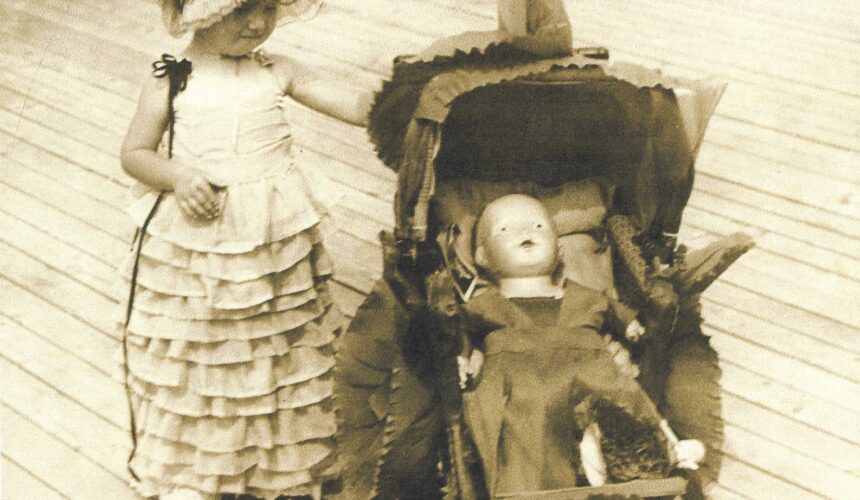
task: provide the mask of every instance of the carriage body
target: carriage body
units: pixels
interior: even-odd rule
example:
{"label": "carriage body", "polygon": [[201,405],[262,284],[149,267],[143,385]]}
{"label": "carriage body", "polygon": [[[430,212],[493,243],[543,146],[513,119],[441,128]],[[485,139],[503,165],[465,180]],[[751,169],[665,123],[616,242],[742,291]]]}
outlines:
{"label": "carriage body", "polygon": [[[448,498],[481,498],[486,492],[470,470],[470,453],[464,432],[451,344],[457,308],[483,285],[469,258],[468,229],[486,202],[505,194],[526,192],[554,205],[564,221],[562,239],[572,245],[565,263],[570,279],[617,296],[651,316],[651,341],[634,352],[641,368],[640,382],[658,406],[683,420],[707,420],[714,416],[714,401],[691,412],[675,411],[670,387],[673,346],[691,344],[705,353],[706,374],[714,375],[716,356],[699,329],[698,294],[751,245],[749,240],[739,235],[681,259],[665,259],[663,232],[677,232],[693,179],[693,165],[704,130],[724,87],[719,81],[695,82],[669,78],[647,69],[628,65],[613,65],[578,55],[555,59],[534,58],[501,46],[427,61],[400,62],[375,103],[369,130],[383,161],[398,172],[394,239],[386,242],[385,280],[357,315],[340,355],[350,365],[375,366],[376,382],[361,386],[345,376],[338,381],[348,401],[376,397],[376,419],[342,420],[346,435],[352,427],[368,434],[362,448],[379,450],[362,473],[371,497],[388,498],[436,487]],[[587,498],[593,495],[669,497],[683,493],[687,482],[679,477],[605,486],[512,494],[505,498]],[[414,478],[443,469],[441,483],[422,490]],[[713,421],[681,422],[685,434],[695,434],[700,427],[719,433]],[[386,357],[359,352],[368,343],[386,347]],[[704,392],[711,399],[718,390],[714,379]],[[416,440],[412,433],[436,434],[437,438]],[[713,445],[718,436],[695,436]],[[380,313],[400,319],[379,323]],[[698,381],[681,380],[681,392]]]}

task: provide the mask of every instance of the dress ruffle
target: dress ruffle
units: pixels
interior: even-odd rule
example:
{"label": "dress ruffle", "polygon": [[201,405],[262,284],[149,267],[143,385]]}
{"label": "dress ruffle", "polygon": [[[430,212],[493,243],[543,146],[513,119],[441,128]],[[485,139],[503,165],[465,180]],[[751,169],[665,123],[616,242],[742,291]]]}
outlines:
{"label": "dress ruffle", "polygon": [[313,228],[284,239],[260,246],[244,253],[226,255],[216,253],[191,251],[159,238],[147,236],[142,251],[142,256],[153,261],[181,269],[185,272],[235,282],[249,281],[266,275],[288,269],[312,253],[315,247],[322,242],[317,230]]}
{"label": "dress ruffle", "polygon": [[294,329],[323,316],[327,308],[315,301],[307,303],[290,310],[258,315],[240,320],[182,320],[151,314],[135,309],[132,313],[127,330],[133,334],[144,337],[202,342],[218,342],[228,340],[250,340],[274,335]]}
{"label": "dress ruffle", "polygon": [[262,358],[282,356],[292,349],[299,347],[321,347],[331,344],[336,336],[333,330],[320,328],[316,323],[310,323],[299,328],[267,337],[249,340],[230,340],[208,343],[191,342],[182,340],[158,339],[128,335],[129,348],[145,351],[148,356],[188,361],[201,364],[212,365],[242,363]]}
{"label": "dress ruffle", "polygon": [[320,376],[298,383],[281,387],[271,393],[244,398],[207,397],[191,393],[180,388],[159,386],[145,382],[131,375],[129,382],[129,389],[135,397],[147,401],[157,407],[175,414],[190,417],[246,417],[273,413],[278,410],[294,409],[325,402],[332,394],[331,374],[327,373]]}
{"label": "dress ruffle", "polygon": [[[257,182],[229,186],[221,219],[205,224],[182,216],[170,195],[163,198],[143,237],[133,305],[126,331],[128,383],[139,435],[131,466],[141,481],[135,485],[143,495],[160,495],[180,486],[210,493],[248,493],[270,499],[285,494],[306,494],[319,484],[322,473],[333,461],[336,420],[332,405],[334,353],[332,345],[343,322],[327,291],[326,282],[332,267],[320,242],[318,214],[309,198],[287,191],[281,181],[267,176]],[[126,304],[134,262],[131,258],[121,271],[124,278],[120,292]],[[282,214],[273,220],[266,212]]]}
{"label": "dress ruffle", "polygon": [[[230,185],[219,193],[221,200],[221,215],[215,220],[193,218],[182,214],[172,193],[166,192],[149,223],[147,233],[187,250],[210,253],[227,254],[239,254],[253,252],[257,247],[289,238],[313,227],[321,222],[320,211],[322,207],[307,194],[304,178],[297,169],[288,167],[275,174],[267,175],[253,182],[242,182]],[[149,214],[154,200],[152,193],[145,193],[129,208],[129,214],[140,227]]]}
{"label": "dress ruffle", "polygon": [[[158,456],[157,449],[177,443],[204,453],[228,453],[253,448],[268,450],[281,446],[292,445],[332,437],[336,429],[335,421],[327,405],[316,405],[292,409],[278,409],[269,414],[241,418],[229,417],[189,417],[168,412],[144,400],[136,410],[138,415],[139,448],[145,456]],[[155,453],[147,453],[148,449]]]}
{"label": "dress ruffle", "polygon": [[138,286],[135,297],[135,305],[138,310],[153,314],[160,314],[166,317],[177,319],[208,320],[214,319],[223,320],[238,320],[266,313],[282,312],[290,310],[317,299],[319,295],[313,287],[313,281],[309,279],[307,289],[294,293],[274,297],[258,304],[259,299],[249,300],[250,306],[235,302],[228,304],[209,304],[208,297],[184,297],[161,294]]}
{"label": "dress ruffle", "polygon": [[293,348],[283,356],[258,359],[248,362],[229,365],[210,365],[194,364],[167,358],[148,357],[144,351],[137,351],[129,345],[129,368],[131,377],[162,387],[178,388],[200,396],[210,397],[243,398],[269,394],[281,387],[306,381],[320,376],[329,371],[334,364],[332,350],[310,347]]}
{"label": "dress ruffle", "polygon": [[[276,298],[308,291],[314,287],[318,278],[330,274],[331,270],[327,268],[319,269],[307,262],[303,262],[289,269],[244,282],[232,282],[185,273],[169,266],[153,262],[142,256],[139,266],[146,271],[138,275],[137,286],[164,297],[184,297],[203,300],[212,308],[224,310],[244,309],[259,305]],[[130,284],[127,280],[120,291],[126,293]]]}
{"label": "dress ruffle", "polygon": [[315,483],[321,472],[333,459],[333,455],[328,455],[312,469],[297,471],[273,471],[255,467],[237,475],[199,475],[185,465],[160,463],[138,454],[132,461],[132,466],[142,480],[134,485],[140,494],[147,497],[165,494],[177,487],[187,487],[210,494],[224,493],[247,494],[268,500],[284,495],[298,496],[311,494]]}

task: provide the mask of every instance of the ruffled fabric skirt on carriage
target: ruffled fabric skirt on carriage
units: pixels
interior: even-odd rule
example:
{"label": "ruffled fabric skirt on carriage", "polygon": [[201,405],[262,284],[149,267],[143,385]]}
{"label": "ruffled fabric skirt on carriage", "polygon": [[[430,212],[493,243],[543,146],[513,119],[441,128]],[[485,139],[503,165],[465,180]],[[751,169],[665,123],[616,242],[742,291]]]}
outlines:
{"label": "ruffled fabric skirt on carriage", "polygon": [[[140,251],[133,304],[126,330],[126,378],[136,430],[137,445],[129,466],[139,480],[134,485],[143,496],[163,495],[180,487],[207,493],[244,493],[263,498],[315,493],[334,459],[335,417],[331,401],[334,354],[332,344],[343,321],[327,292],[326,281],[332,270],[321,243],[321,206],[303,187],[307,183],[294,168],[279,168],[240,182],[234,180],[223,192],[221,217],[211,222],[184,217],[171,194],[164,195],[149,222]],[[152,195],[145,195],[132,208],[130,213],[140,227],[152,208]],[[131,255],[125,267],[123,297],[126,306],[135,257]]]}

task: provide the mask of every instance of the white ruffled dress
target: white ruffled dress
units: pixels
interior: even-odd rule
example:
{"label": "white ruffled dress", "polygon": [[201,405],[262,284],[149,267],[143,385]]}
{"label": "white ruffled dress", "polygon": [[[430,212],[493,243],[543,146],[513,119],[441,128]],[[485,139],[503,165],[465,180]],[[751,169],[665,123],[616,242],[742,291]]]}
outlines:
{"label": "white ruffled dress", "polygon": [[[289,70],[260,56],[237,60],[192,60],[194,67],[185,90],[177,96],[173,157],[207,171],[214,183],[223,186],[221,216],[213,221],[190,218],[182,214],[172,193],[164,193],[143,236],[133,305],[127,330],[127,380],[137,431],[137,447],[129,466],[140,479],[134,485],[143,496],[163,495],[179,487],[210,493],[245,493],[264,498],[316,493],[326,468],[334,461],[335,414],[332,405],[333,343],[342,320],[325,287],[332,268],[322,246],[320,224],[326,202],[310,190],[320,191],[320,180],[296,165],[290,154],[291,132],[280,101],[291,85]],[[139,228],[152,210],[157,193],[138,188],[130,212]],[[124,271],[123,301],[127,304],[134,257],[130,257]]]}

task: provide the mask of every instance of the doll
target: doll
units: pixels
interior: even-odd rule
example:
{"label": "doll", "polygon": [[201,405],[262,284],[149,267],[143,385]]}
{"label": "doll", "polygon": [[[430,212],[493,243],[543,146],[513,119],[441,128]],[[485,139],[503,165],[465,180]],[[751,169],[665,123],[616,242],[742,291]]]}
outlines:
{"label": "doll", "polygon": [[693,469],[703,457],[703,446],[695,441],[678,441],[636,381],[618,368],[600,333],[606,329],[634,343],[645,334],[636,312],[594,290],[555,279],[560,261],[557,233],[544,207],[536,199],[522,195],[508,195],[488,204],[475,227],[475,261],[496,284],[464,306],[462,329],[468,343],[479,349],[464,353],[458,361],[462,380],[472,380],[464,395],[464,415],[482,463],[490,495],[571,487],[667,476],[671,465]]}

